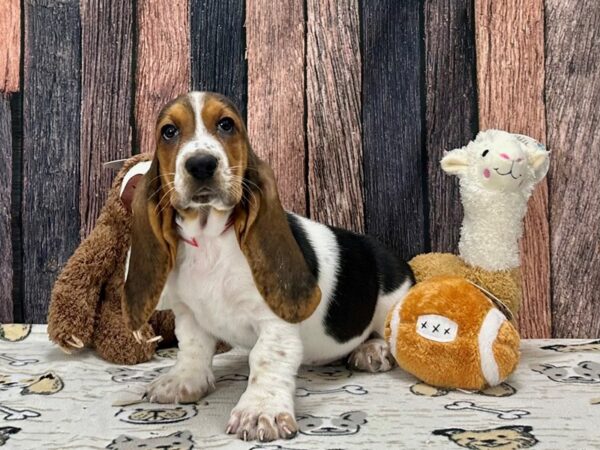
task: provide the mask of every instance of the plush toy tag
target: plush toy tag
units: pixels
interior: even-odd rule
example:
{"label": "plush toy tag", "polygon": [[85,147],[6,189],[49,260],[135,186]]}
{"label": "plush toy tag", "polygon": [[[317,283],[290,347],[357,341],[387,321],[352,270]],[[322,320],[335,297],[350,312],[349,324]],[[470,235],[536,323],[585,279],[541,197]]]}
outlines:
{"label": "plush toy tag", "polygon": [[142,176],[146,174],[150,167],[152,161],[144,161],[139,163],[138,163],[130,169],[128,171],[125,175],[121,186],[120,195],[121,200],[128,212],[131,212],[133,198],[137,185],[142,178]]}
{"label": "plush toy tag", "polygon": [[417,318],[416,329],[417,334],[429,340],[445,343],[446,342],[451,342],[455,340],[458,332],[458,324],[447,317],[435,314],[430,314],[426,315],[422,315]]}
{"label": "plush toy tag", "polygon": [[138,183],[141,179],[143,175],[137,174],[128,179],[121,193],[121,200],[128,212],[132,212],[132,205],[134,193]]}
{"label": "plush toy tag", "polygon": [[481,286],[469,280],[466,280],[471,284],[477,288],[487,296],[488,298],[494,305],[509,321],[513,321],[514,319],[513,315],[509,308],[498,298],[490,292]]}
{"label": "plush toy tag", "polygon": [[107,169],[120,170],[123,166],[127,159],[117,159],[119,160],[114,160],[103,163],[103,167]]}

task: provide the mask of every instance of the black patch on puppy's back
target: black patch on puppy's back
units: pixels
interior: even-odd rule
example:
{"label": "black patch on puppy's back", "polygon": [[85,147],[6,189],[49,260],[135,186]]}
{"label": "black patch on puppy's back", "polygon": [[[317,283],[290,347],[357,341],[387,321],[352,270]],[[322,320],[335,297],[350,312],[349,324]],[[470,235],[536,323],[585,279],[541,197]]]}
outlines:
{"label": "black patch on puppy's back", "polygon": [[286,213],[289,226],[296,241],[313,276],[318,280],[319,272],[319,264],[313,247],[309,240],[303,227],[298,217],[291,213]]}
{"label": "black patch on puppy's back", "polygon": [[339,258],[335,291],[325,319],[326,332],[339,342],[345,342],[362,334],[372,320],[380,291],[384,293],[391,293],[407,280],[414,280],[412,272],[407,264],[372,238],[341,229],[330,227],[335,235],[339,250]]}
{"label": "black patch on puppy's back", "polygon": [[410,280],[412,285],[416,283],[412,270],[408,264],[374,239],[365,237],[371,243],[371,247],[374,253],[377,264],[377,270],[379,274],[381,290],[385,294],[390,293],[399,288],[406,280]]}

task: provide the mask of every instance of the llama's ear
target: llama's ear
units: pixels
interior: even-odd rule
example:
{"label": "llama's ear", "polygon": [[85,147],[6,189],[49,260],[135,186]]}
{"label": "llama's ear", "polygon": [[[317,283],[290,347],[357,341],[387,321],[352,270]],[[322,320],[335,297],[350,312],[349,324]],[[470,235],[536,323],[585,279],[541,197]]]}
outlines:
{"label": "llama's ear", "polygon": [[535,178],[535,182],[538,182],[545,177],[549,169],[549,152],[540,149],[534,151],[528,155],[528,160],[534,172]]}
{"label": "llama's ear", "polygon": [[447,173],[453,175],[460,175],[464,174],[467,170],[469,165],[469,159],[466,147],[462,147],[464,148],[455,149],[446,153],[440,162],[442,169]]}
{"label": "llama's ear", "polygon": [[537,183],[547,174],[549,167],[549,156],[550,152],[548,152],[543,144],[536,140],[526,135],[514,134],[514,135],[527,155],[528,162],[534,173],[534,182]]}

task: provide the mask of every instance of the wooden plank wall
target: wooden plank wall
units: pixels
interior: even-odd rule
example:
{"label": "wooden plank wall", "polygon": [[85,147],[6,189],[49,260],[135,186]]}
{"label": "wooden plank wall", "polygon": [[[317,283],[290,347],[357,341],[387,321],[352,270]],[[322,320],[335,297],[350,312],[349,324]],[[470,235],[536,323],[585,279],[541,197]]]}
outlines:
{"label": "wooden plank wall", "polygon": [[247,88],[247,71],[245,57],[245,6],[243,1],[237,0],[190,0],[191,63],[192,87],[195,90],[215,91],[227,96],[233,100],[244,117],[246,116]]}
{"label": "wooden plank wall", "polygon": [[308,179],[307,187],[309,194],[309,215],[316,220],[361,232],[364,230],[363,160],[361,136],[361,90],[362,70],[360,52],[359,4],[357,0],[307,0],[306,69],[306,96]]}
{"label": "wooden plank wall", "polygon": [[80,147],[80,204],[81,238],[85,237],[92,229],[101,208],[105,201],[112,179],[112,173],[108,170],[98,170],[104,162],[129,157],[131,153],[131,130],[132,84],[133,19],[135,15],[131,1],[125,0],[89,0],[81,3],[82,40],[82,83]]}
{"label": "wooden plank wall", "polygon": [[[477,67],[479,111],[479,124],[481,129],[496,128],[527,135],[545,143],[546,124],[545,119],[544,88],[544,24],[542,0],[520,0],[513,2],[496,2],[492,0],[475,0],[476,17]],[[551,332],[548,197],[547,179],[539,183],[530,201],[525,223],[525,232],[521,244],[524,298],[519,320],[525,333],[524,337],[549,336]],[[510,41],[503,36],[512,36]]]}
{"label": "wooden plank wall", "polygon": [[361,5],[363,56],[362,113],[364,165],[365,217],[365,231],[377,237],[385,244],[394,248],[405,258],[428,250],[426,239],[425,203],[423,160],[423,94],[422,75],[424,68],[421,48],[423,35],[422,23],[423,5],[421,1],[394,2],[373,2],[363,1]]}
{"label": "wooden plank wall", "polygon": [[11,299],[13,288],[13,263],[12,240],[11,212],[12,202],[12,173],[13,159],[12,118],[10,102],[10,96],[19,90],[19,66],[21,47],[21,24],[19,0],[9,0],[0,18],[0,35],[4,37],[0,44],[0,165],[5,171],[0,178],[0,301],[0,322],[13,321],[13,311]]}
{"label": "wooden plank wall", "polygon": [[552,301],[553,335],[571,337],[600,337],[600,177],[600,47],[600,2],[593,0],[571,2],[548,0],[545,7],[546,23],[546,79],[547,143],[553,152],[550,179],[550,216],[553,296]]}
{"label": "wooden plank wall", "polygon": [[[306,214],[307,208],[305,171],[306,161],[306,143],[304,130],[305,114],[304,94],[305,90],[305,33],[303,4],[295,0],[283,0],[276,2],[269,0],[254,0],[247,3],[246,18],[246,37],[248,61],[248,131],[254,149],[258,155],[270,163],[279,181],[281,199],[285,208],[300,214]],[[271,14],[267,15],[263,12],[271,7]]]}
{"label": "wooden plank wall", "polygon": [[23,192],[22,196],[23,272],[22,306],[25,320],[44,321],[47,312],[49,292],[57,275],[78,244],[80,228],[79,202],[80,164],[79,142],[81,91],[81,19],[78,0],[66,0],[59,2],[48,0],[24,1],[23,96],[23,137],[22,160]]}
{"label": "wooden plank wall", "polygon": [[462,217],[457,177],[449,177],[441,171],[438,164],[444,152],[464,146],[477,133],[477,100],[475,44],[475,21],[472,1],[467,0],[426,0],[424,23],[425,29],[426,135],[428,191],[429,235],[432,251],[457,253]]}
{"label": "wooden plank wall", "polygon": [[547,144],[552,153],[551,171],[530,201],[521,248],[525,281],[521,330],[524,337],[596,337],[600,335],[600,205],[599,156],[600,52],[595,44],[599,37],[600,6],[598,2],[455,0],[368,1],[364,0],[165,0],[129,2],[125,0],[6,0],[0,26],[0,88],[0,258],[0,321],[44,322],[51,283],[79,241],[91,230],[115,173],[102,169],[102,162],[153,150],[155,117],[163,103],[190,89],[218,91],[232,97],[248,120],[248,129],[255,151],[270,162],[278,178],[281,197],[287,208],[327,223],[373,234],[406,258],[423,251],[456,251],[462,216],[456,178],[444,175],[438,165],[444,151],[464,145],[481,129],[495,127],[528,134]]}
{"label": "wooden plank wall", "polygon": [[153,152],[155,147],[155,126],[158,113],[165,103],[190,89],[190,50],[189,23],[189,0],[156,0],[137,2],[137,41],[135,66],[134,147],[134,153],[143,152]]}
{"label": "wooden plank wall", "polygon": [[[11,119],[10,100],[6,97],[0,94],[0,167],[5,167],[6,172],[0,179],[0,247],[3,251],[0,255],[0,296],[4,299],[10,299],[12,296],[13,280],[13,262],[12,243],[11,210],[12,166],[12,150]],[[1,301],[0,304],[0,322],[5,322],[12,321],[13,317],[12,302]]]}

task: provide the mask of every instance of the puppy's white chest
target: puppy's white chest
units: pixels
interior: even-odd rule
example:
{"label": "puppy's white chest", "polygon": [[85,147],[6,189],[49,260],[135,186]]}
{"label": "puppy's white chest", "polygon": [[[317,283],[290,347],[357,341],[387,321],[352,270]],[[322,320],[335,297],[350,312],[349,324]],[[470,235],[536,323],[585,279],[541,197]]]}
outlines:
{"label": "puppy's white chest", "polygon": [[256,318],[264,315],[267,307],[254,284],[251,271],[239,247],[234,230],[230,229],[216,236],[205,233],[197,233],[193,235],[195,246],[183,241],[179,242],[177,263],[168,280],[169,291],[192,311],[198,324],[214,335],[231,343],[245,347],[253,345],[258,337],[255,328]]}

